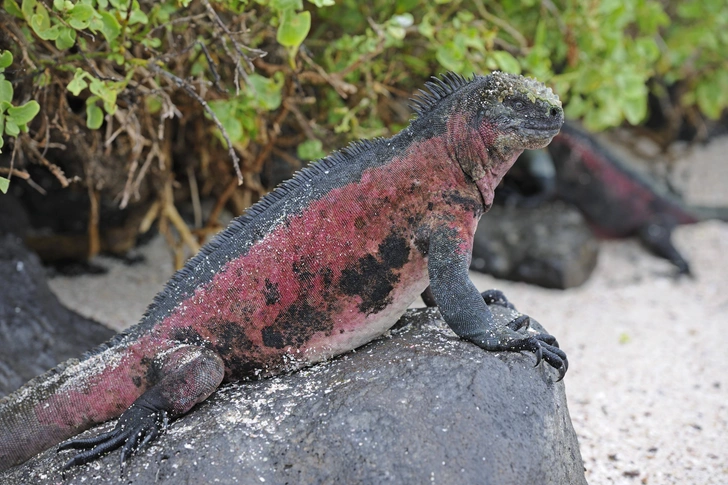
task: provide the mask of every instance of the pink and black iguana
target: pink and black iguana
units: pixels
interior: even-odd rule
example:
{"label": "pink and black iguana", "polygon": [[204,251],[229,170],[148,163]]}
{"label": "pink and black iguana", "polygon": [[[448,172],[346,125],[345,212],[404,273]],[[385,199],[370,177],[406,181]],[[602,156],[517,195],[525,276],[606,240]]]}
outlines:
{"label": "pink and black iguana", "polygon": [[559,133],[546,149],[524,151],[506,176],[496,192],[496,204],[533,208],[550,199],[560,199],[574,206],[581,212],[596,236],[605,239],[637,237],[647,249],[657,256],[666,259],[677,267],[679,274],[691,275],[689,264],[673,244],[671,238],[673,229],[679,225],[692,224],[711,219],[728,221],[728,207],[712,207],[688,205],[678,197],[661,190],[659,185],[634,170],[616,154],[601,143],[594,136],[572,123],[566,122]]}
{"label": "pink and black iguana", "polygon": [[721,207],[705,207],[689,206],[677,199],[661,192],[655,185],[629,168],[616,155],[601,144],[591,135],[571,123],[566,123],[548,148],[555,170],[555,195],[578,208],[586,218],[596,235],[603,238],[621,238],[635,236],[654,254],[667,260],[676,266],[680,274],[691,274],[689,264],[671,242],[672,231],[677,225],[692,224],[709,219],[728,221],[728,209]]}
{"label": "pink and black iguana", "polygon": [[559,380],[567,372],[567,358],[552,335],[524,333],[529,318],[524,315],[505,325],[497,323],[487,304],[511,305],[498,291],[479,293],[467,276],[472,242],[478,219],[491,205],[495,187],[523,149],[545,147],[558,132],[563,122],[561,103],[551,90],[535,80],[498,72],[469,79],[451,73],[430,83],[413,102],[417,115],[406,129],[389,139],[358,142],[303,169],[239,217],[175,274],[153,301],[140,323],[79,360],[71,360],[35,379],[0,401],[0,470],[6,469],[101,422],[120,417],[114,429],[97,437],[68,441],[59,448],[80,450],[63,468],[85,463],[121,446],[121,461],[157,437],[170,419],[182,415],[213,393],[222,382],[272,376],[352,350],[387,331],[427,286],[453,332],[489,351],[531,351],[559,371]]}

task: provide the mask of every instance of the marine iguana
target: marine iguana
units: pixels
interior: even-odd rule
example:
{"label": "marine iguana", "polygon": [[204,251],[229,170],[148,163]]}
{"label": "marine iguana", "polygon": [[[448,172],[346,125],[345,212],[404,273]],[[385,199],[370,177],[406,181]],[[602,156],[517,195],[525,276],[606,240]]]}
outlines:
{"label": "marine iguana", "polygon": [[632,171],[612,152],[604,147],[587,133],[570,123],[566,123],[559,134],[548,147],[548,152],[553,160],[556,183],[553,189],[557,197],[572,204],[580,210],[598,237],[605,238],[621,238],[635,236],[654,254],[668,260],[677,267],[680,274],[690,274],[689,264],[674,246],[671,240],[672,230],[678,225],[695,223],[711,218],[728,221],[728,208],[690,207],[662,193],[648,181]]}
{"label": "marine iguana", "polygon": [[413,101],[416,115],[407,128],[391,138],[357,142],[303,169],[237,218],[173,276],[151,304],[139,323],[79,360],[71,360],[42,375],[0,401],[0,470],[6,469],[98,423],[120,417],[113,430],[95,437],[67,441],[58,450],[82,449],[65,464],[64,469],[90,461],[121,446],[121,461],[153,440],[166,426],[169,418],[179,417],[210,395],[224,381],[266,377],[292,370],[359,347],[388,330],[428,285],[446,321],[456,334],[489,351],[530,351],[564,375],[569,362],[552,335],[525,333],[529,317],[522,315],[506,325],[497,324],[487,304],[510,305],[499,292],[478,292],[467,275],[472,241],[478,219],[490,207],[496,185],[523,149],[545,147],[564,123],[560,99],[537,80],[496,72],[467,79],[451,72],[428,83]]}

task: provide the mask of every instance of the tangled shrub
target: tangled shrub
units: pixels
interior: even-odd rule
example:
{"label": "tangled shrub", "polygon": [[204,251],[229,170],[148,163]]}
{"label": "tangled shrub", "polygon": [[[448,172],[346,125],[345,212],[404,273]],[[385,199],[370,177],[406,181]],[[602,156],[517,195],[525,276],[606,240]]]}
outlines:
{"label": "tangled shrub", "polygon": [[[144,183],[149,197],[173,205],[170,182],[188,177],[201,178],[200,193],[219,197],[217,207],[237,196],[240,210],[266,190],[257,176],[273,155],[291,161],[321,157],[325,147],[338,147],[350,139],[390,134],[407,122],[406,98],[429,76],[448,69],[465,75],[497,69],[531,75],[553,86],[565,102],[567,117],[581,118],[590,129],[601,129],[623,123],[640,124],[648,115],[648,96],[655,96],[667,109],[673,133],[688,114],[717,118],[728,105],[726,51],[728,44],[728,5],[719,0],[692,0],[668,3],[651,0],[538,0],[376,0],[369,2],[350,0],[228,0],[4,0],[0,18],[0,133],[4,134],[6,158],[0,162],[0,191],[7,191],[10,176],[29,177],[24,168],[30,160],[47,166],[63,186],[77,181],[93,193],[109,196],[123,207],[144,197]],[[79,168],[63,164],[63,152],[88,161]],[[161,209],[150,217],[165,218],[169,212]],[[213,210],[208,226],[218,215]]]}

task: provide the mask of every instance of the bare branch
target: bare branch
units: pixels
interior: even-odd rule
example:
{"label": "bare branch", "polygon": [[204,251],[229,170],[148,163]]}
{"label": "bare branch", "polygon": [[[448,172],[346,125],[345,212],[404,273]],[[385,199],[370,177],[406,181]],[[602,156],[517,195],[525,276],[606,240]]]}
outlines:
{"label": "bare branch", "polygon": [[66,177],[62,169],[45,158],[36,146],[36,142],[32,140],[29,140],[27,136],[22,135],[19,138],[23,144],[23,147],[29,150],[36,159],[48,168],[59,181],[64,188],[68,186],[70,182]]}
{"label": "bare branch", "polygon": [[10,178],[14,176],[26,180],[30,179],[30,175],[24,170],[17,169],[5,167],[0,167],[0,173],[4,174],[9,175]]}
{"label": "bare branch", "polygon": [[239,163],[239,158],[236,153],[232,143],[226,130],[214,112],[206,101],[196,92],[194,87],[188,82],[161,68],[154,62],[149,62],[148,67],[150,71],[157,73],[167,78],[175,83],[179,87],[183,89],[191,97],[199,103],[212,119],[220,131],[228,146],[228,152],[232,160],[238,181],[239,186],[243,183],[243,177]]}

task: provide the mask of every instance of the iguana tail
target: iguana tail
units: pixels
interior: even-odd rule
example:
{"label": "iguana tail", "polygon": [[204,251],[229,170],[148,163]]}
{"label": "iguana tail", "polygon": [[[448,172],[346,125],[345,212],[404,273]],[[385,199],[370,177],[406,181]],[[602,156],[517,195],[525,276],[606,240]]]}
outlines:
{"label": "iguana tail", "polygon": [[143,391],[128,380],[118,378],[119,372],[128,372],[129,349],[110,349],[105,352],[90,356],[82,361],[72,359],[33,379],[13,393],[0,399],[0,472],[21,463],[40,452],[69,438],[91,427],[121,414]]}
{"label": "iguana tail", "polygon": [[694,214],[701,220],[717,220],[725,222],[728,222],[728,207],[697,206],[692,206],[688,206],[688,211]]}

